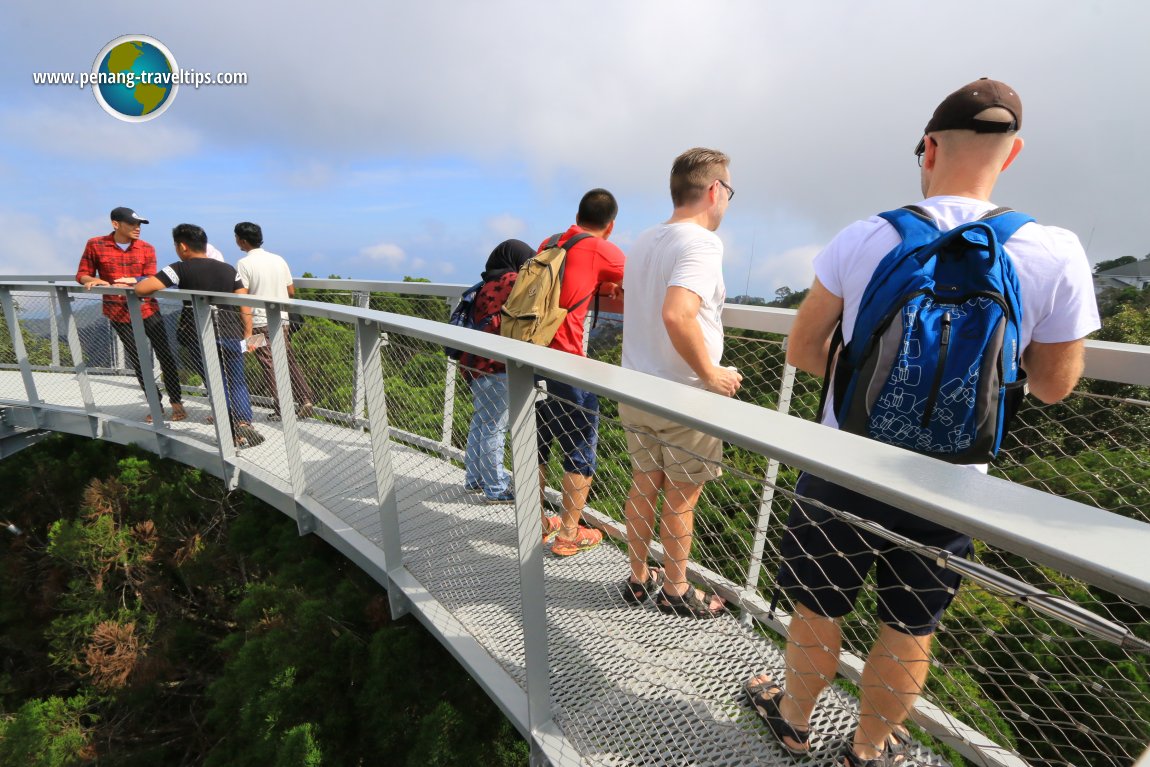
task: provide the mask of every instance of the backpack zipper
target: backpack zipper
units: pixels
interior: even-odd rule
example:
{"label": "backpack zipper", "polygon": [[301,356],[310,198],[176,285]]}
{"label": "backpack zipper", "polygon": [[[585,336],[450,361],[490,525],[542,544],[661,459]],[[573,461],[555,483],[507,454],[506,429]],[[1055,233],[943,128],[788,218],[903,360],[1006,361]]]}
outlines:
{"label": "backpack zipper", "polygon": [[920,424],[922,428],[927,428],[936,403],[939,388],[941,383],[948,354],[951,330],[951,312],[945,312],[941,321],[941,332],[939,357],[934,379]]}

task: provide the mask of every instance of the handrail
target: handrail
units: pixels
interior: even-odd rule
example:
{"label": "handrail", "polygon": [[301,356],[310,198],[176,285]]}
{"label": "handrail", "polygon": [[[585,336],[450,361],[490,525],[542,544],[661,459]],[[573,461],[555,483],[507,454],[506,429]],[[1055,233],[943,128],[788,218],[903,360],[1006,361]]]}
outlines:
{"label": "handrail", "polygon": [[[915,514],[1015,552],[1143,604],[1150,603],[1150,525],[1082,504],[860,437],[620,367],[436,321],[360,308],[291,299],[275,303],[281,308],[330,319],[376,322],[385,330],[493,358],[607,396],[720,437],[724,441],[774,458]],[[263,307],[269,303],[251,296],[167,289],[163,296],[174,299],[208,295],[216,305]],[[1125,344],[1107,344],[1104,353],[1146,355],[1150,350]],[[0,288],[17,291],[43,289],[35,284],[0,282]],[[123,289],[97,287],[90,293],[123,294]],[[69,293],[90,292],[79,286],[68,286]],[[653,400],[649,394],[656,383],[661,396]],[[777,321],[781,309],[763,314]]]}
{"label": "handrail", "polygon": [[[1112,342],[1088,340],[1086,344],[1085,377],[1140,386],[1150,386],[1150,347]],[[294,283],[297,288],[331,290],[353,293],[392,293],[439,297],[452,302],[470,285],[464,284],[310,278],[295,278]],[[723,309],[723,322],[727,330],[745,330],[788,335],[797,310],[727,303]],[[74,275],[0,275],[0,284],[21,285],[32,290],[35,284],[44,282],[67,283],[74,281]]]}
{"label": "handrail", "polygon": [[[615,366],[427,319],[367,309],[368,293],[394,292],[452,299],[465,286],[310,279],[306,286],[359,293],[355,306],[301,300],[267,301],[252,296],[166,289],[158,298],[195,304],[201,347],[215,346],[208,305],[267,308],[281,395],[285,397],[284,435],[294,434],[279,310],[332,320],[356,328],[356,407],[343,422],[364,426],[371,434],[381,515],[385,532],[381,557],[393,611],[429,604],[425,596],[411,600],[412,577],[402,566],[394,499],[388,500],[389,465],[387,439],[404,438],[387,422],[379,366],[372,364],[389,334],[456,348],[506,362],[511,380],[511,407],[522,440],[513,449],[518,534],[528,695],[527,719],[533,743],[558,764],[566,760],[547,746],[551,724],[547,690],[546,620],[542,600],[538,493],[530,488],[537,474],[534,452],[534,376],[556,379],[680,422],[742,448],[807,471],[989,543],[1141,605],[1150,605],[1150,524],[765,409]],[[45,367],[30,365],[16,329],[14,301],[23,301],[22,293],[45,293],[59,304],[70,334],[75,330],[65,296],[125,295],[124,288],[83,288],[69,279],[50,286],[37,279],[0,280],[0,293],[29,402],[36,414],[19,424],[43,429],[39,409],[47,407],[37,395],[33,373]],[[1088,375],[1104,380],[1150,386],[1150,348],[1094,341],[1088,345]],[[1086,630],[1105,633],[1110,627],[1091,624],[1091,614],[1032,590],[984,568],[957,561],[954,567],[992,590],[997,586],[1017,597],[1041,600],[1037,608]],[[786,335],[795,317],[791,310],[727,305],[723,314],[729,328]],[[240,472],[230,442],[225,439],[219,366],[204,380],[215,412],[221,477]],[[692,572],[744,606],[744,612],[763,618],[769,613],[751,578],[747,590],[695,565]],[[305,487],[295,482],[298,466],[290,470],[301,533],[316,529]],[[152,389],[146,396],[155,421],[156,452],[178,448],[176,438],[163,435],[160,404]],[[412,435],[444,453],[450,445],[450,414],[444,416],[444,445]],[[514,705],[503,688],[489,690],[506,710]],[[134,321],[138,319],[139,303],[133,296],[128,300]],[[84,402],[89,417],[96,415],[89,391]],[[454,381],[454,366],[446,366],[448,386]],[[83,388],[87,369],[74,369]],[[143,343],[142,329],[137,328],[137,343]]]}

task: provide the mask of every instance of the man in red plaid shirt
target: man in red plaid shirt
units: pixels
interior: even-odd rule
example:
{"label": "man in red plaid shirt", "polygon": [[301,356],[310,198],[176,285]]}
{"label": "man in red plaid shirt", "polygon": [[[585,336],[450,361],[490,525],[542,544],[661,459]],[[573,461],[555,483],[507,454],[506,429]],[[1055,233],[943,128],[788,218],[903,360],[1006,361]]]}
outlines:
{"label": "man in red plaid shirt", "polygon": [[[105,286],[130,287],[142,278],[156,274],[156,257],[154,247],[140,239],[141,224],[150,223],[130,208],[118,207],[111,211],[112,233],[88,240],[79,264],[76,280],[87,288]],[[145,331],[159,359],[164,385],[172,405],[172,420],[178,421],[187,418],[182,401],[178,364],[156,301],[150,298],[142,300],[141,309]],[[106,295],[103,299],[103,311],[122,342],[127,359],[143,389],[144,383],[126,300],[124,296]]]}

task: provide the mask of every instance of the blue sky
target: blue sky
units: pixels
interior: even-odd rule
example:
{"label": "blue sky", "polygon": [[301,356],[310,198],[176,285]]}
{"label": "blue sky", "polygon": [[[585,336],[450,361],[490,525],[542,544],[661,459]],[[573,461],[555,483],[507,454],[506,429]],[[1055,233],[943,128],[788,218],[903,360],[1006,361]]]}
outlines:
{"label": "blue sky", "polygon": [[[11,2],[0,11],[0,224],[0,273],[72,271],[86,238],[108,231],[107,212],[116,205],[131,205],[154,222],[143,233],[167,260],[170,227],[185,221],[202,224],[230,261],[238,257],[229,232],[236,221],[253,220],[264,226],[268,248],[284,254],[295,271],[375,280],[422,276],[438,281],[472,282],[493,245],[512,235],[534,243],[570,224],[581,193],[598,185],[614,190],[622,205],[614,239],[623,247],[670,212],[666,177],[675,154],[694,145],[713,146],[730,153],[736,198],[722,227],[728,292],[770,296],[778,286],[805,287],[813,254],[850,220],[918,199],[918,176],[911,150],[935,105],[947,92],[983,74],[1008,81],[1023,95],[1025,151],[1000,184],[996,200],[1078,232],[1092,260],[1150,253],[1150,217],[1145,215],[1150,155],[1139,147],[1150,110],[1150,66],[1142,37],[1150,24],[1150,7],[1138,2],[968,2],[959,7],[911,2],[707,3],[655,0],[556,2],[413,3],[341,1],[294,11],[270,2],[173,4],[61,0],[53,3]],[[185,70],[247,72],[247,86],[182,87],[167,112],[146,124],[121,123],[103,112],[88,89],[32,85],[35,71],[85,71],[110,39],[138,32],[161,40]]]}

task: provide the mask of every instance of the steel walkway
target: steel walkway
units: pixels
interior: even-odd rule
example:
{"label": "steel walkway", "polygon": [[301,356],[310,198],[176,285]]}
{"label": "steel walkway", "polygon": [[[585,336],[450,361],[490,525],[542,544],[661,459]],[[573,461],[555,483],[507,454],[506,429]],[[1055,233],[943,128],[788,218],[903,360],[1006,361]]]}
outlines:
{"label": "steel walkway", "polygon": [[[740,686],[751,674],[782,669],[781,654],[773,641],[730,616],[704,622],[662,614],[650,605],[637,607],[624,602],[618,589],[628,569],[625,550],[609,543],[571,559],[547,556],[544,563],[551,691],[556,723],[576,753],[564,752],[563,763],[595,765],[763,765],[796,763],[782,751],[744,700]],[[512,505],[489,505],[463,490],[464,470],[434,453],[396,444],[394,462],[404,565],[428,596],[421,609],[439,611],[438,624],[448,618],[469,635],[526,696],[515,513]],[[358,537],[378,548],[382,528],[375,495],[370,441],[362,429],[339,428],[314,420],[299,421],[300,439],[311,499],[330,515],[319,519],[329,536]],[[143,422],[148,411],[133,377],[92,376],[94,400],[114,403],[134,391],[141,403],[106,406],[93,422],[78,401],[55,401],[38,415],[44,427],[98,435],[151,448],[158,433],[179,446],[179,457],[209,471],[217,464],[215,430],[204,420],[211,414],[202,398],[186,398],[190,419],[155,430]],[[293,515],[290,484],[278,476],[276,457],[283,454],[283,425],[267,421],[265,413],[255,423],[267,441],[238,452],[236,481]],[[858,712],[853,698],[831,687],[816,714],[812,755],[802,765],[831,765],[853,727]],[[12,393],[22,389],[19,371],[0,371],[0,407],[4,407],[5,438],[20,438],[35,417]],[[60,374],[35,373],[39,392],[62,392]],[[923,749],[910,764],[947,764]],[[485,688],[500,682],[478,678]]]}

